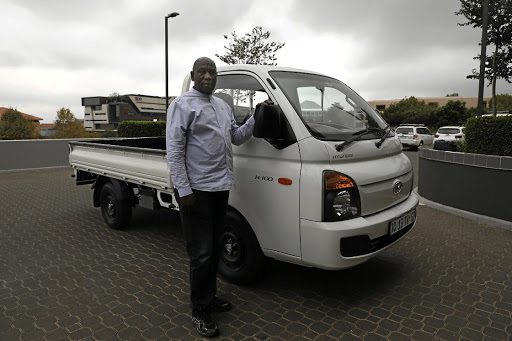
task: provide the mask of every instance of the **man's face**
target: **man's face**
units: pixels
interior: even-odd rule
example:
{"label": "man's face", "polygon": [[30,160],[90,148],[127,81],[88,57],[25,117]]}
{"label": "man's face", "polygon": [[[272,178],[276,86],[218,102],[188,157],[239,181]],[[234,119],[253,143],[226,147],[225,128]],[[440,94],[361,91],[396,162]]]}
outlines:
{"label": "man's face", "polygon": [[200,92],[207,94],[212,94],[216,84],[217,76],[216,66],[213,61],[205,60],[200,60],[194,67],[192,74],[192,79],[194,82],[194,89]]}

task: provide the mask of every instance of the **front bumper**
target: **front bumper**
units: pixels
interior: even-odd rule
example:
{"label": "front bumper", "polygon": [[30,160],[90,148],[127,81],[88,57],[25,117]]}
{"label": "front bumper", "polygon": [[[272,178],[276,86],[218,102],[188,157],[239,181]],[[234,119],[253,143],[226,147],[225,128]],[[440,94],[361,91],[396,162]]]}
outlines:
{"label": "front bumper", "polygon": [[[301,219],[301,243],[302,261],[304,265],[330,270],[336,270],[351,267],[362,263],[375,256],[402,238],[413,229],[415,222],[396,235],[389,236],[389,226],[391,221],[412,210],[417,208],[420,200],[416,194],[412,193],[407,199],[399,204],[381,212],[372,215],[339,222],[319,222]],[[355,250],[361,238],[369,239],[371,246],[368,250],[365,245],[362,250]],[[345,243],[353,239],[354,243],[348,252],[343,252],[340,247],[343,247],[342,239]],[[342,256],[349,254],[360,254],[355,256]]]}

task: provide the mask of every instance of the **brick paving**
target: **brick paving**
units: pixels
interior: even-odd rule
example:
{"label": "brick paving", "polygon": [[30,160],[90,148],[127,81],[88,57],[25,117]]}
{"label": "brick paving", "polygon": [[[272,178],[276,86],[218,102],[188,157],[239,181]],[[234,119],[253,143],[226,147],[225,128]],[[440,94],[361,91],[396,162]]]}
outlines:
{"label": "brick paving", "polygon": [[[0,173],[1,204],[0,209],[0,340],[199,340],[189,318],[187,261],[178,215],[167,210],[151,211],[137,208],[128,231],[109,230],[103,222],[100,210],[92,206],[92,193],[89,186],[75,186],[69,168]],[[219,295],[235,304],[234,310],[215,316],[221,331],[218,340],[512,340],[512,232],[483,225],[420,205],[417,227],[401,242],[365,264],[343,271],[332,272],[269,261],[266,277],[252,286],[236,286],[220,280]]]}

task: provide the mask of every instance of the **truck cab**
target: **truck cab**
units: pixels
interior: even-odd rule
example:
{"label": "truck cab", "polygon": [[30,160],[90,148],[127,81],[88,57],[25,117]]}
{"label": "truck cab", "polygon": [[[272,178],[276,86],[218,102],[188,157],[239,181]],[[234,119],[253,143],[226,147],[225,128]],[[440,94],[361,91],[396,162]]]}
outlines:
{"label": "truck cab", "polygon": [[[399,240],[412,230],[415,223],[418,198],[413,192],[413,171],[410,161],[402,152],[401,142],[381,116],[353,90],[337,79],[314,72],[276,66],[232,65],[218,68],[217,85],[213,95],[221,98],[231,106],[236,121],[240,125],[256,112],[256,105],[270,98],[274,105],[265,107],[256,113],[254,137],[241,146],[233,146],[235,183],[230,195],[226,230],[221,241],[222,253],[219,271],[225,278],[241,282],[253,279],[258,273],[265,256],[297,264],[332,270],[347,268],[364,262]],[[192,88],[189,75],[184,81],[182,93]]]}

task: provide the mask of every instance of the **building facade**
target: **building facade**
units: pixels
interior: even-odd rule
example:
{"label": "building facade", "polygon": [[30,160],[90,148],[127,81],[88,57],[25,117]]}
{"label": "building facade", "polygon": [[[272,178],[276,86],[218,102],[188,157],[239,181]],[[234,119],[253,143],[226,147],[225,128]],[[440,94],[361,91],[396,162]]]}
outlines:
{"label": "building facade", "polygon": [[[161,97],[135,94],[122,95],[105,97],[101,96],[91,97],[82,97],[82,106],[84,106],[84,126],[86,130],[91,131],[117,130],[119,123],[127,120],[150,121],[166,121],[165,97]],[[170,102],[176,97],[170,97],[169,102]]]}

